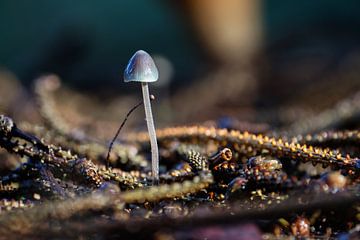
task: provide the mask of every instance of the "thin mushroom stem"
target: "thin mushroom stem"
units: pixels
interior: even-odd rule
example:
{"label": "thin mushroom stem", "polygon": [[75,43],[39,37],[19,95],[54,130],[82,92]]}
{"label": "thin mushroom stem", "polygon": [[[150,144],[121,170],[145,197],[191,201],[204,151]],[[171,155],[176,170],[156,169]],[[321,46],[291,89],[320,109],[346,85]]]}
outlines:
{"label": "thin mushroom stem", "polygon": [[150,101],[150,96],[148,87],[148,83],[144,82],[146,83],[142,83],[142,89],[144,104],[146,120],[148,130],[149,134],[151,148],[152,160],[152,167],[153,185],[157,185],[159,181],[159,158],[158,147],[155,128],[152,113]]}

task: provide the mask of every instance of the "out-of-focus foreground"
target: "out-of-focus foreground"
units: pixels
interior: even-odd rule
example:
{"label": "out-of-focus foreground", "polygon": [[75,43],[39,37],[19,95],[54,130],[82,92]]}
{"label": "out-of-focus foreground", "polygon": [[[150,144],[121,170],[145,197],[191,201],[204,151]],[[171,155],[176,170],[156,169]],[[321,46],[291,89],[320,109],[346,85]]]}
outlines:
{"label": "out-of-focus foreground", "polygon": [[[62,238],[201,239],[284,239],[291,236],[319,238],[338,237],[356,238],[359,231],[360,123],[360,65],[359,4],[355,1],[340,2],[336,1],[267,2],[258,0],[216,0],[156,1],[111,1],[90,4],[86,1],[40,1],[19,5],[12,1],[1,1],[0,6],[0,185],[0,237]],[[160,185],[151,187],[150,149],[143,111],[135,111],[129,118],[110,156],[110,168],[105,167],[108,145],[125,115],[142,98],[139,84],[123,83],[122,74],[128,58],[138,49],[144,49],[153,55],[160,74],[159,81],[150,85],[150,91],[157,98],[152,102],[160,154]]]}

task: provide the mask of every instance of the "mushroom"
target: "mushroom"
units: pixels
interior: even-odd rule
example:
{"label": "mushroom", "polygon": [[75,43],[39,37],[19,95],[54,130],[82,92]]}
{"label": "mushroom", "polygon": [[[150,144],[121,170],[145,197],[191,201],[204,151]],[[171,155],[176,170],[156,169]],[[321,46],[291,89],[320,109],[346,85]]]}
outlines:
{"label": "mushroom", "polygon": [[152,159],[152,169],[153,183],[154,185],[158,184],[159,178],[159,158],[158,147],[155,129],[152,113],[150,101],[150,96],[148,87],[148,83],[157,81],[159,76],[157,68],[151,56],[147,52],[140,50],[133,55],[129,61],[124,73],[124,82],[141,82],[143,97],[145,111],[146,121],[150,139]]}

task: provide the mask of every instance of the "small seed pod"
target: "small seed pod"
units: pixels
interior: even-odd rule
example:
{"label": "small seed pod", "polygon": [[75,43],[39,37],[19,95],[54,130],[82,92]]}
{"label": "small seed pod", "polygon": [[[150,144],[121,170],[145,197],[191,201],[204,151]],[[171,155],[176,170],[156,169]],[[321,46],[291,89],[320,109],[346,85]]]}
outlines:
{"label": "small seed pod", "polygon": [[99,191],[102,192],[108,193],[114,195],[118,194],[120,191],[120,189],[118,185],[110,182],[104,182],[100,184]]}
{"label": "small seed pod", "polygon": [[307,218],[298,216],[295,220],[291,225],[291,231],[294,236],[303,237],[309,237],[310,235],[310,222]]}
{"label": "small seed pod", "polygon": [[230,161],[231,160],[233,156],[232,152],[229,148],[225,148],[223,149],[217,153],[210,157],[209,158],[209,162],[211,167],[213,167],[224,162]]}
{"label": "small seed pod", "polygon": [[0,131],[4,133],[5,135],[9,135],[10,134],[12,130],[15,125],[11,118],[8,117],[3,115],[0,115]]}
{"label": "small seed pod", "polygon": [[330,187],[329,188],[335,191],[337,191],[343,189],[346,185],[347,181],[346,177],[341,174],[342,173],[336,172],[329,172],[325,177],[326,184]]}
{"label": "small seed pod", "polygon": [[189,164],[194,172],[200,171],[208,169],[208,162],[206,157],[196,150],[191,146],[181,145],[177,150],[178,153],[182,158],[185,161]]}
{"label": "small seed pod", "polygon": [[272,159],[265,157],[259,156],[255,156],[257,157],[253,157],[248,160],[248,164],[247,164],[249,168],[255,168],[262,172],[266,171],[270,171],[271,172],[276,170],[280,170],[282,169],[282,165],[280,161],[276,159]]}
{"label": "small seed pod", "polygon": [[245,190],[248,180],[243,177],[236,177],[229,183],[225,197],[230,200],[239,197],[244,190]]}

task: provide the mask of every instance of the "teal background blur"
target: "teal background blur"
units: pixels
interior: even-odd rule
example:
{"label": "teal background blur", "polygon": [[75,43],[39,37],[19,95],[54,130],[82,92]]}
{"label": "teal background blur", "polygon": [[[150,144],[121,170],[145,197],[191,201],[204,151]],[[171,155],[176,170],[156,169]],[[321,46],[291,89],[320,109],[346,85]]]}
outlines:
{"label": "teal background blur", "polygon": [[[144,49],[153,54],[160,54],[171,60],[175,70],[175,83],[189,80],[206,69],[207,63],[203,50],[187,23],[186,17],[174,1],[148,0],[119,0],[98,1],[80,0],[76,1],[64,0],[60,1],[48,0],[26,1],[0,0],[0,66],[15,73],[20,80],[29,85],[34,78],[46,72],[58,73],[66,83],[78,88],[87,89],[95,89],[120,88],[120,84],[123,68],[131,55],[138,49]],[[336,51],[351,46],[359,46],[360,38],[360,5],[358,0],[338,1],[323,0],[283,1],[263,1],[263,16],[265,36],[264,51],[269,51],[271,61],[277,61],[278,54],[284,61],[288,60],[288,54],[310,54],[307,46],[314,46],[322,51]]]}
{"label": "teal background blur", "polygon": [[145,49],[151,53],[161,54],[170,59],[176,67],[180,77],[186,77],[193,71],[198,60],[196,47],[193,42],[176,9],[161,1],[149,1],[145,0],[127,1],[90,1],[86,0],[74,1],[67,0],[59,1],[41,0],[37,1],[0,1],[0,65],[9,69],[25,82],[30,82],[35,76],[44,72],[54,72],[60,75],[65,82],[87,88],[118,81],[122,78],[122,71],[130,56],[138,49]]}

